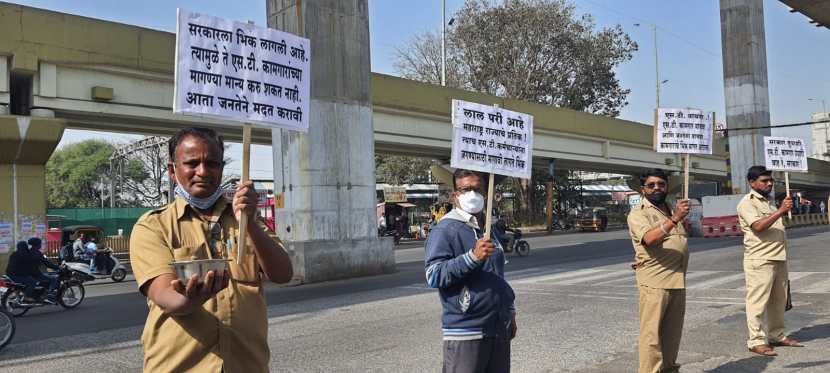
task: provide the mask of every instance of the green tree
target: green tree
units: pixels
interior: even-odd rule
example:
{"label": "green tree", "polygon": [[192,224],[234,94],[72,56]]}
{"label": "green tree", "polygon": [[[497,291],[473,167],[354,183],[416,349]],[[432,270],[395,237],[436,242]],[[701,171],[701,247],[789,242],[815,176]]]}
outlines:
{"label": "green tree", "polygon": [[[88,140],[68,145],[55,151],[46,166],[46,185],[49,208],[87,208],[100,206],[102,176],[104,185],[109,185],[109,158],[113,151],[113,146],[105,141],[95,140]],[[106,191],[106,196],[110,192]]]}
{"label": "green tree", "polygon": [[[597,30],[592,17],[588,14],[579,16],[574,5],[568,0],[513,0],[509,1],[467,0],[464,5],[454,16],[454,26],[448,30],[447,45],[447,85],[492,94],[502,97],[528,101],[602,115],[616,116],[627,103],[626,98],[631,91],[622,87],[614,70],[621,64],[630,60],[638,46],[618,25]],[[436,84],[440,83],[440,35],[432,31],[417,36],[406,45],[397,49],[396,69],[402,77]],[[543,204],[537,196],[539,182],[514,179],[510,189],[516,194],[520,210],[529,222],[538,220]],[[533,179],[537,178],[539,172],[533,172]],[[547,181],[546,174],[540,182]]]}
{"label": "green tree", "polygon": [[429,159],[416,157],[393,155],[379,155],[375,154],[376,175],[377,183],[386,183],[394,185],[421,183],[426,183],[430,181],[430,168],[432,164]]}

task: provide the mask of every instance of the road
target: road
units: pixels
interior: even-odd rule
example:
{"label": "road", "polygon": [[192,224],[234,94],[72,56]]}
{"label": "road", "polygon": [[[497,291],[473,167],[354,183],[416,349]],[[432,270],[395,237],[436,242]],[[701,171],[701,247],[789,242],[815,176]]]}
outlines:
{"label": "road", "polygon": [[[600,233],[579,233],[529,238],[533,250],[530,257],[509,257],[506,274],[517,294],[519,334],[513,345],[513,372],[636,372],[637,298],[633,272],[627,267],[633,252],[625,230]],[[269,344],[271,348],[271,372],[440,372],[440,306],[435,292],[423,286],[423,249],[412,243],[396,251],[398,271],[393,274],[292,287],[268,286],[266,292],[269,305]],[[797,229],[790,232],[790,270],[795,308],[787,314],[787,325],[793,336],[807,344],[805,349],[778,349],[780,356],[774,359],[751,355],[745,348],[746,333],[743,297],[742,249],[739,238],[689,240],[691,253],[686,321],[679,360],[685,372],[825,372],[830,370],[830,256],[826,254],[830,231],[826,227]],[[135,292],[135,281],[118,284],[104,283],[88,286],[88,298],[77,310],[63,311],[56,307],[34,310],[18,320],[18,334],[12,344],[0,353],[0,372],[37,372],[59,369],[64,372],[141,371],[141,348],[138,341],[146,312],[145,300]]]}

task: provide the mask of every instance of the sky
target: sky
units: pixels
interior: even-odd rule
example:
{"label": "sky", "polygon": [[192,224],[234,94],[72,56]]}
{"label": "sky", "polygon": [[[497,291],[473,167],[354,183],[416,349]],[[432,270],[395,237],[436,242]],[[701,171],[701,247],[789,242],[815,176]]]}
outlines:
{"label": "sky", "polygon": [[[571,0],[580,14],[592,14],[597,29],[619,24],[640,45],[632,60],[618,67],[617,74],[623,87],[631,89],[627,106],[622,109],[620,118],[645,123],[652,122],[655,103],[655,68],[652,24],[657,26],[660,79],[669,81],[661,86],[661,107],[692,107],[716,112],[719,123],[724,118],[723,82],[721,56],[719,0],[678,1],[646,0]],[[776,0],[764,0],[771,121],[773,125],[809,121],[811,113],[821,111],[821,100],[830,101],[830,47],[830,30],[809,24],[807,18],[798,13],[790,13],[785,5]],[[231,7],[224,1],[145,0],[141,1],[79,0],[35,0],[14,2],[26,5],[173,32],[175,28],[177,7],[237,20],[252,21],[259,25],[265,25],[265,0],[236,0]],[[372,72],[394,75],[395,47],[402,47],[417,34],[441,29],[441,0],[369,0]],[[251,174],[253,178],[270,178],[272,161],[269,146],[253,146]],[[89,131],[67,130],[60,146],[90,138],[108,137],[128,142],[141,136],[103,134]],[[808,126],[783,131],[774,130],[773,134],[802,137],[810,143]],[[446,0],[448,20],[463,4],[463,0]],[[241,145],[232,145],[229,154],[236,159],[241,159]],[[229,165],[229,171],[239,173],[239,161]]]}

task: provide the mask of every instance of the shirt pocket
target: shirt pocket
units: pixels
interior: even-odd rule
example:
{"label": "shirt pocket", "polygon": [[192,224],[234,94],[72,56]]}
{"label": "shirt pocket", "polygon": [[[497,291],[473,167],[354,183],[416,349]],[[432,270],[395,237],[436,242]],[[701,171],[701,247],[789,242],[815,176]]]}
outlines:
{"label": "shirt pocket", "polygon": [[201,245],[189,245],[187,244],[180,247],[175,247],[172,249],[173,255],[173,259],[176,261],[183,261],[194,260],[207,259],[205,248]]}
{"label": "shirt pocket", "polygon": [[238,244],[239,243],[238,230],[231,228],[230,233],[233,238],[231,246],[227,252],[230,254],[231,263],[229,263],[230,275],[232,279],[243,282],[259,282],[260,280],[258,263],[254,251],[255,249],[250,239],[247,240],[245,250],[245,254],[242,258],[241,263],[237,262]]}

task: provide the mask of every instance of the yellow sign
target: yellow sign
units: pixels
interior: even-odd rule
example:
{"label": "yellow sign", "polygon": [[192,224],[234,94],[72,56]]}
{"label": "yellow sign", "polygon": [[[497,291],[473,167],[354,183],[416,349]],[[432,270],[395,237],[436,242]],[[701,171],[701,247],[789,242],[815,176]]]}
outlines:
{"label": "yellow sign", "polygon": [[384,201],[388,203],[406,202],[407,200],[406,192],[406,188],[402,186],[390,186],[388,187],[384,187]]}
{"label": "yellow sign", "polygon": [[284,196],[281,192],[280,194],[275,194],[274,197],[274,207],[278,209],[280,208],[284,208]]}

